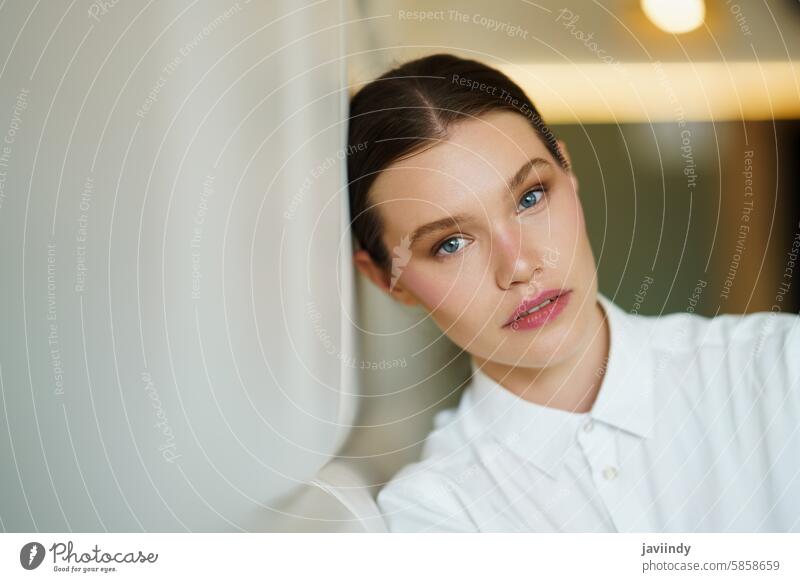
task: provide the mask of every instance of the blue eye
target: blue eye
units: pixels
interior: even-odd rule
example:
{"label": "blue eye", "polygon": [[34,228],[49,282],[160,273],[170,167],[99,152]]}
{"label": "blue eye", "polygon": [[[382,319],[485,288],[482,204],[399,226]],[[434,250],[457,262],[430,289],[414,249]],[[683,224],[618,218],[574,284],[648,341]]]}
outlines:
{"label": "blue eye", "polygon": [[436,249],[435,256],[445,256],[452,255],[462,249],[465,243],[465,239],[462,237],[452,237],[444,242]]}
{"label": "blue eye", "polygon": [[538,186],[526,192],[521,198],[519,204],[525,209],[530,208],[534,206],[539,203],[544,196],[544,187]]}

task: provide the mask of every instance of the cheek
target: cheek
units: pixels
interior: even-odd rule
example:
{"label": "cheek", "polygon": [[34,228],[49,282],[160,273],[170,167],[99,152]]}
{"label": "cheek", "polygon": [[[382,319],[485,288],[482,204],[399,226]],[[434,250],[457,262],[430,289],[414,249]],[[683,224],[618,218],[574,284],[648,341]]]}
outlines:
{"label": "cheek", "polygon": [[585,245],[586,234],[585,219],[582,206],[577,196],[573,194],[566,202],[560,215],[561,217],[559,221],[560,239],[572,249],[576,252],[583,252]]}
{"label": "cheek", "polygon": [[477,282],[466,281],[469,273],[465,270],[459,271],[457,266],[453,268],[449,266],[438,268],[434,265],[414,266],[410,264],[402,276],[404,287],[410,292],[425,306],[426,310],[438,319],[452,321],[464,313],[471,301],[476,301],[475,294]]}
{"label": "cheek", "polygon": [[580,200],[576,194],[575,199],[576,211],[578,218],[578,223],[581,231],[585,231],[586,227],[585,218],[584,212],[582,204]]}
{"label": "cheek", "polygon": [[536,249],[545,267],[543,275],[547,279],[551,278],[549,271],[553,270],[571,278],[577,274],[584,271],[591,252],[586,233],[581,205],[575,196],[565,196],[552,206],[545,233],[541,228],[531,230],[528,240],[531,249]]}
{"label": "cheek", "polygon": [[577,194],[573,192],[569,192],[563,199],[563,211],[561,215],[564,223],[569,231],[578,231],[583,224],[584,220],[583,209]]}
{"label": "cheek", "polygon": [[430,269],[416,265],[412,262],[402,274],[402,280],[403,286],[419,300],[429,311],[441,303],[446,301],[449,294],[448,292],[452,284],[447,278],[434,276]]}

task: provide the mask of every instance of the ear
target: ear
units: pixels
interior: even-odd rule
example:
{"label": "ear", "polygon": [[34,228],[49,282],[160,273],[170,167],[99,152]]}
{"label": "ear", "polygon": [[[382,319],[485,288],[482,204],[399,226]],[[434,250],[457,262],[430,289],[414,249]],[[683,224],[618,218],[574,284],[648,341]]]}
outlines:
{"label": "ear", "polygon": [[416,298],[400,283],[400,273],[396,280],[392,283],[391,273],[388,273],[378,265],[374,261],[367,251],[360,249],[353,254],[354,262],[358,270],[366,277],[370,280],[380,289],[394,299],[408,306],[413,306],[418,304]]}
{"label": "ear", "polygon": [[570,177],[573,182],[576,193],[578,192],[578,180],[573,170],[573,165],[571,157],[565,142],[561,139],[557,139],[557,142],[561,151],[569,165],[570,171],[569,169]]}

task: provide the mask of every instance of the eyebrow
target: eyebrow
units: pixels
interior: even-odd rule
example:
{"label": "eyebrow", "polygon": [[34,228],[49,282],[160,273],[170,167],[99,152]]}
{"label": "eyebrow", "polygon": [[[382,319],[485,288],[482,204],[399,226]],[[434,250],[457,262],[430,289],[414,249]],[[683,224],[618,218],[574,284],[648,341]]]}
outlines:
{"label": "eyebrow", "polygon": [[[435,232],[449,228],[454,224],[465,223],[473,219],[472,215],[464,214],[455,214],[423,225],[414,230],[410,238],[409,246],[414,245],[418,240]],[[544,158],[539,157],[535,157],[524,163],[511,179],[507,180],[507,189],[511,192],[521,185],[533,168],[551,168],[552,164]]]}

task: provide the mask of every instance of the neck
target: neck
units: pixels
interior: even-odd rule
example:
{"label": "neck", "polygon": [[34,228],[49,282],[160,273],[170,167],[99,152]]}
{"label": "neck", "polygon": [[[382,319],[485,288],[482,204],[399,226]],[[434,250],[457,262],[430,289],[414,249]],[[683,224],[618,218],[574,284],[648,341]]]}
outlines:
{"label": "neck", "polygon": [[539,368],[506,365],[472,356],[475,363],[486,375],[505,388],[525,400],[541,405],[578,413],[589,412],[595,401],[604,377],[609,350],[609,327],[604,311],[600,304],[596,302],[583,344],[569,357],[555,365]]}

